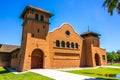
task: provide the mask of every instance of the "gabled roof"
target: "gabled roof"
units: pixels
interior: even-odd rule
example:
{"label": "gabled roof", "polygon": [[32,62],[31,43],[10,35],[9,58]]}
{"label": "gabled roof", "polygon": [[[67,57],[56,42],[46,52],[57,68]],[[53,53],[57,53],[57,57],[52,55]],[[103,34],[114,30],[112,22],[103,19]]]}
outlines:
{"label": "gabled roof", "polygon": [[51,17],[54,15],[52,14],[48,11],[44,10],[40,8],[36,8],[32,6],[26,6],[21,15],[20,14],[20,18],[23,18],[25,14],[28,9],[33,9],[37,11],[42,12],[47,14]]}
{"label": "gabled roof", "polygon": [[0,52],[10,53],[11,52],[16,51],[14,50],[20,49],[20,46],[11,45],[1,44],[0,45]]}

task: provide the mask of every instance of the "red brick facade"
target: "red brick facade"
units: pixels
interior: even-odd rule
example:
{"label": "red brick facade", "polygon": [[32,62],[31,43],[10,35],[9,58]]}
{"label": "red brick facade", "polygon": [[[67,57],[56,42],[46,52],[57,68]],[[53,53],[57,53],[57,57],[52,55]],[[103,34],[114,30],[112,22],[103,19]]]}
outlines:
{"label": "red brick facade", "polygon": [[[28,70],[34,68],[59,68],[82,67],[91,67],[99,65],[99,66],[106,65],[107,65],[106,49],[100,49],[99,34],[91,32],[87,32],[80,35],[74,31],[74,30],[71,25],[67,24],[64,24],[62,25],[58,28],[51,32],[48,32],[49,28],[49,18],[53,16],[52,14],[39,8],[35,8],[31,6],[27,6],[24,10],[20,17],[21,18],[23,19],[23,26],[21,47],[20,51],[17,52],[18,53],[18,57],[14,59],[11,59],[11,67],[15,68],[20,71],[23,71]],[[14,52],[15,55],[17,53],[15,52]]]}

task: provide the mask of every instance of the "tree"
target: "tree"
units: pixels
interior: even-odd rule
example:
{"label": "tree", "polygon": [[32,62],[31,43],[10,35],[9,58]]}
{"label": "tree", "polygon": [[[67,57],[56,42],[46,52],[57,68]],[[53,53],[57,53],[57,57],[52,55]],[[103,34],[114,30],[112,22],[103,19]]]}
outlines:
{"label": "tree", "polygon": [[118,54],[118,58],[120,62],[120,54]]}
{"label": "tree", "polygon": [[118,61],[119,60],[118,53],[117,55],[114,51],[112,52],[107,52],[107,58],[109,62],[111,62],[112,65],[114,62],[114,61]]}
{"label": "tree", "polygon": [[111,55],[112,53],[111,52],[107,52],[107,56],[108,62],[111,62],[112,58]]}
{"label": "tree", "polygon": [[107,8],[108,12],[108,14],[109,12],[111,16],[112,15],[114,10],[115,10],[115,8],[120,15],[120,0],[105,0],[103,4],[103,7]]}
{"label": "tree", "polygon": [[120,54],[120,50],[119,51],[118,49],[117,54]]}

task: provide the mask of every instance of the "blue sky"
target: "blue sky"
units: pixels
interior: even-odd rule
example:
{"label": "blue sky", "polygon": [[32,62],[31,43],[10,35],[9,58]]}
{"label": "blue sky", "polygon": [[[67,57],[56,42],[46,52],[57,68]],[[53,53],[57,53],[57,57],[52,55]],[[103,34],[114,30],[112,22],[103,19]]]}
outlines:
{"label": "blue sky", "polygon": [[86,31],[87,31],[89,25],[90,29],[90,31],[96,32],[101,34],[102,36],[100,37],[101,41],[101,46],[102,48],[106,48],[107,51],[118,51],[116,50],[120,49],[120,35],[119,37],[120,31],[120,15],[118,15],[116,11],[115,11],[113,16],[110,16],[107,12],[107,10],[102,7],[103,1],[105,0],[1,0],[0,3],[0,40],[0,44],[8,44],[17,45],[21,45],[21,40],[22,28],[21,23],[22,25],[22,21],[19,17],[23,10],[25,6],[30,5],[37,7],[39,7],[49,11],[55,15],[50,19],[50,21],[51,23],[49,27],[50,27],[50,31],[64,23],[68,23],[72,25],[76,32],[80,34]]}

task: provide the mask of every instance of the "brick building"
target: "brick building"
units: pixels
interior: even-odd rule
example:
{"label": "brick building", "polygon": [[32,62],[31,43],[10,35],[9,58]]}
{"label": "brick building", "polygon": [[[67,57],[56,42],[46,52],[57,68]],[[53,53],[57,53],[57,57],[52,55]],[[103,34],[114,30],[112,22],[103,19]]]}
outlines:
{"label": "brick building", "polygon": [[23,19],[22,30],[22,35],[21,46],[6,45],[2,44],[0,46],[0,65],[1,67],[5,67],[7,66],[15,69],[21,71],[23,71],[35,68],[61,68],[80,67],[91,67],[98,66],[107,65],[107,63],[106,50],[101,48],[100,47],[100,43],[99,38],[100,34],[99,34],[92,32],[89,31],[79,35],[79,34],[75,32],[71,25],[67,24],[63,24],[58,28],[51,32],[49,32],[49,23],[50,25],[49,18],[53,16],[53,14],[49,13],[49,12],[39,8],[35,8],[31,6],[27,6],[19,17]]}

